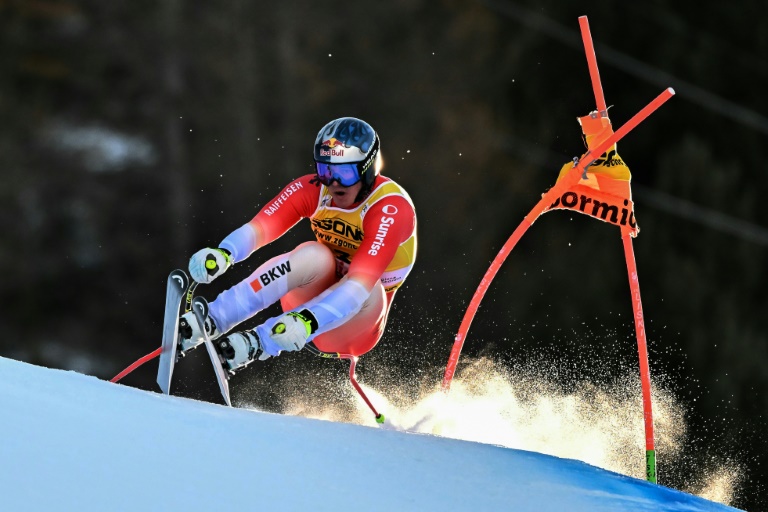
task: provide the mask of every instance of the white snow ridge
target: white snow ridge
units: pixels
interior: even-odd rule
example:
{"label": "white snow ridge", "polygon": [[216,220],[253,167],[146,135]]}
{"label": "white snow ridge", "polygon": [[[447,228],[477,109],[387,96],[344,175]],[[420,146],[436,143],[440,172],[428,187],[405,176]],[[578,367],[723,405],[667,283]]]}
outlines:
{"label": "white snow ridge", "polygon": [[626,511],[723,511],[735,509],[678,491],[617,474],[578,461],[474,442],[233,408],[149,392],[107,382],[77,373],[47,369],[0,357],[0,463],[0,509],[11,511],[101,511],[355,511]]}

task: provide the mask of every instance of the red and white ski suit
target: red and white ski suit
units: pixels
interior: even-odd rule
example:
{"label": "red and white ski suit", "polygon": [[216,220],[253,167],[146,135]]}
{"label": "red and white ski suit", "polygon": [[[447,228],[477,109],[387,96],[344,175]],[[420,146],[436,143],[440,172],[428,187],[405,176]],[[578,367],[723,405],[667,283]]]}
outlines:
{"label": "red and white ski suit", "polygon": [[337,208],[327,188],[317,183],[312,174],[292,181],[249,222],[225,238],[219,246],[231,253],[235,263],[244,260],[255,250],[279,238],[303,218],[309,218],[317,241],[302,244],[293,251],[265,262],[247,279],[219,295],[211,304],[211,314],[221,332],[225,332],[279,299],[284,311],[309,309],[318,320],[319,328],[310,339],[322,351],[360,355],[372,349],[382,336],[388,312],[395,293],[412,269],[416,254],[416,219],[414,207],[407,193],[394,180],[378,175],[368,196],[346,209]]}

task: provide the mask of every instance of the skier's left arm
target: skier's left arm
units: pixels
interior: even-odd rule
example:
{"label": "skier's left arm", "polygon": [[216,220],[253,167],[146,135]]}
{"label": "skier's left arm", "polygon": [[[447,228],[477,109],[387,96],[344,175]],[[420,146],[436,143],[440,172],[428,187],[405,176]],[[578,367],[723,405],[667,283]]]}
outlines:
{"label": "skier's left arm", "polygon": [[[414,209],[408,201],[401,196],[392,196],[383,199],[372,206],[366,214],[363,223],[364,237],[350,265],[347,275],[337,284],[306,303],[262,326],[272,335],[268,336],[283,350],[297,350],[313,337],[333,329],[343,324],[359,312],[376,284],[394,257],[399,246],[411,237],[416,228],[416,219]],[[289,321],[296,322],[297,315],[306,327],[306,336],[304,340],[294,339],[283,345],[280,335],[274,332],[277,325]]]}
{"label": "skier's left arm", "polygon": [[316,334],[328,331],[341,325],[354,316],[361,308],[387,267],[393,259],[399,246],[411,236],[416,228],[416,219],[414,210],[410,203],[402,196],[389,196],[374,204],[366,214],[363,223],[364,237],[350,265],[348,273],[342,281],[325,296],[313,304],[308,303],[304,308],[308,309],[318,322]]}
{"label": "skier's left arm", "polygon": [[288,184],[278,195],[265,205],[253,219],[230,234],[219,244],[219,248],[227,250],[231,254],[233,263],[237,263],[245,259],[258,249],[277,239],[303,218],[309,217],[316,208],[319,197],[319,187],[312,182],[314,175],[309,174],[301,177]]}
{"label": "skier's left arm", "polygon": [[231,233],[215,248],[205,248],[195,253],[190,259],[189,267],[190,273],[195,281],[209,283],[222,274],[233,264],[243,260],[256,250],[280,237],[301,219],[310,215],[316,207],[319,196],[319,187],[311,182],[313,175],[305,175],[289,183],[278,195],[265,205],[253,219]]}

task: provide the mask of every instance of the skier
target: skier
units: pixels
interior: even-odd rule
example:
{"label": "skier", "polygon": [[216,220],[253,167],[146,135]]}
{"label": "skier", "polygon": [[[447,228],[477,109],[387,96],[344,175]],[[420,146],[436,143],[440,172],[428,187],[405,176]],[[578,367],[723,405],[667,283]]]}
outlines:
{"label": "skier", "polygon": [[[190,275],[196,282],[209,283],[262,247],[280,237],[302,218],[309,218],[317,241],[307,242],[262,264],[248,278],[222,293],[211,304],[205,327],[220,356],[230,371],[238,370],[255,360],[262,360],[279,355],[281,351],[299,351],[310,341],[321,351],[359,356],[371,350],[381,338],[393,297],[411,270],[416,256],[416,220],[413,202],[402,187],[380,173],[382,163],[379,136],[367,122],[351,117],[330,121],[318,133],[314,146],[315,174],[304,175],[290,183],[249,222],[232,232],[215,248],[206,248],[194,253],[189,262]],[[203,336],[191,312],[180,318],[180,352],[187,352],[203,342]],[[226,334],[234,327],[279,300],[285,313],[267,320],[253,329]]]}

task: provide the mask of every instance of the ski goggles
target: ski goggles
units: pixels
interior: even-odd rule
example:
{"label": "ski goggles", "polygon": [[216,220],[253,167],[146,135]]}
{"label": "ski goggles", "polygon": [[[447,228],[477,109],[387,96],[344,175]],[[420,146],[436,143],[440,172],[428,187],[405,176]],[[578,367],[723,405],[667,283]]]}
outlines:
{"label": "ski goggles", "polygon": [[360,176],[357,163],[349,163],[333,164],[316,162],[316,171],[318,179],[322,184],[327,186],[336,180],[341,186],[348,187],[355,184],[360,180]]}

